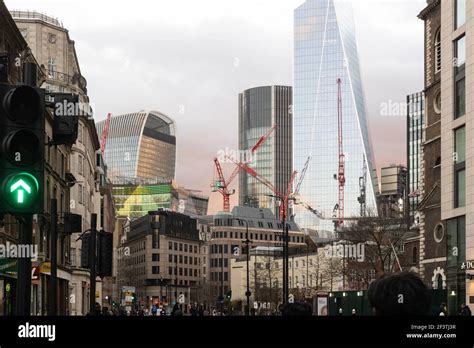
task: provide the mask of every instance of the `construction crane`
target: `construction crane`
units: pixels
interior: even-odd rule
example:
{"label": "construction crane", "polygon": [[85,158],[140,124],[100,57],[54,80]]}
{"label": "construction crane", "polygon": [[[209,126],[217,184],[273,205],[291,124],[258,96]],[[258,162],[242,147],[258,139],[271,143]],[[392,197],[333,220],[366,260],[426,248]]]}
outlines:
{"label": "construction crane", "polygon": [[244,163],[235,161],[231,158],[228,159],[232,161],[239,167],[260,182],[274,193],[274,196],[280,200],[280,205],[279,209],[280,217],[282,222],[283,230],[282,238],[283,244],[283,296],[282,298],[284,303],[287,303],[289,296],[289,229],[287,222],[289,204],[292,194],[293,183],[297,174],[296,170],[293,172],[288,182],[286,193],[281,192],[267,179],[259,174],[254,170]]}
{"label": "construction crane", "polygon": [[365,217],[367,212],[366,205],[366,197],[367,177],[367,168],[365,154],[363,157],[363,172],[362,177],[359,178],[359,180],[360,196],[358,197],[358,201],[360,204],[360,215],[361,217]]}
{"label": "construction crane", "polygon": [[339,159],[337,179],[338,181],[338,188],[337,219],[337,227],[342,227],[344,223],[344,202],[345,180],[345,157],[343,145],[343,123],[342,100],[342,81],[339,77],[337,80],[338,88],[337,100],[338,118],[338,151]]}
{"label": "construction crane", "polygon": [[219,161],[216,157],[214,160],[217,176],[217,178],[211,186],[213,188],[213,192],[219,192],[223,197],[223,212],[230,212],[230,196],[235,194],[235,190],[229,190],[230,183],[234,180],[237,175],[239,171],[239,167],[236,167],[226,182],[223,171]]}
{"label": "construction crane", "polygon": [[229,160],[236,164],[240,168],[247,172],[247,173],[272,191],[276,198],[280,199],[280,205],[279,209],[280,213],[280,217],[282,221],[286,221],[288,211],[289,201],[293,193],[292,191],[293,183],[297,174],[296,170],[293,172],[288,183],[287,190],[285,193],[281,192],[267,179],[259,174],[253,169],[246,164],[242,162],[238,162],[228,156],[226,156]]}
{"label": "construction crane", "polygon": [[112,114],[110,113],[108,113],[107,118],[105,123],[104,128],[102,132],[101,140],[101,144],[100,145],[102,154],[105,154],[106,145],[109,131]]}
{"label": "construction crane", "polygon": [[[227,180],[225,178],[221,164],[217,158],[215,158],[214,161],[217,178],[211,183],[212,192],[218,192],[222,194],[223,200],[223,212],[230,212],[230,196],[235,194],[235,190],[229,190],[230,185],[236,177],[240,171],[240,167],[237,165]],[[250,150],[253,156],[256,152],[265,142],[271,135],[278,126],[276,124],[268,130],[256,143]]]}

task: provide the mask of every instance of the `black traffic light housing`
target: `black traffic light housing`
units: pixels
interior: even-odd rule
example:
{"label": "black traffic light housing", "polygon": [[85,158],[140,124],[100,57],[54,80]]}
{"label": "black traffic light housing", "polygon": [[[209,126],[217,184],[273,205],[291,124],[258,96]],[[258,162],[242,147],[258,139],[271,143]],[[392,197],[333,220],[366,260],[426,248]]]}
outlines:
{"label": "black traffic light housing", "polygon": [[91,234],[90,233],[86,233],[81,236],[82,243],[81,256],[81,268],[89,269],[90,267],[91,238]]}
{"label": "black traffic light housing", "polygon": [[64,144],[68,145],[72,145],[76,142],[78,135],[79,116],[78,111],[79,96],[77,95],[62,93],[56,93],[54,96],[54,111],[53,134],[53,145],[60,145]]}
{"label": "black traffic light housing", "polygon": [[101,230],[98,234],[98,268],[97,272],[99,277],[103,278],[104,277],[108,277],[112,276],[112,270],[113,248],[113,234]]}
{"label": "black traffic light housing", "polygon": [[45,124],[45,97],[44,90],[26,85],[11,85],[0,83],[0,199],[0,212],[18,216],[43,213],[44,170]]}
{"label": "black traffic light housing", "polygon": [[77,214],[68,213],[64,213],[64,234],[66,235],[70,235],[74,233],[77,233],[82,232],[82,216]]}

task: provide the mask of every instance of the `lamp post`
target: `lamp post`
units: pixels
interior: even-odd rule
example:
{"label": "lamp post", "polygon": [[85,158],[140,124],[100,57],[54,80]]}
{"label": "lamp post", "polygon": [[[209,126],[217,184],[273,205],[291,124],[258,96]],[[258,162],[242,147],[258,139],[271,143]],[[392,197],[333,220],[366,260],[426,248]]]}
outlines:
{"label": "lamp post", "polygon": [[250,284],[249,263],[250,262],[249,255],[250,257],[249,250],[250,252],[249,245],[252,243],[249,238],[248,223],[248,222],[249,221],[238,218],[234,218],[234,220],[240,221],[246,224],[246,240],[242,243],[246,245],[246,297],[247,305],[245,311],[245,315],[248,316],[250,315],[250,298],[251,294],[250,289]]}

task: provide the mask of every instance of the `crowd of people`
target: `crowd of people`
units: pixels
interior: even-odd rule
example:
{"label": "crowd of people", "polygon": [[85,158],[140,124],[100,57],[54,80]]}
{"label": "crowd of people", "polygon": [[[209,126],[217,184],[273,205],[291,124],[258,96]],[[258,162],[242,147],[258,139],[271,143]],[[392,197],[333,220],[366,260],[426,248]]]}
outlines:
{"label": "crowd of people", "polygon": [[[368,290],[368,300],[373,310],[373,314],[377,316],[419,316],[431,314],[431,295],[429,290],[423,282],[415,273],[409,272],[403,272],[386,276],[372,282]],[[214,308],[208,309],[201,305],[194,304],[183,313],[183,305],[175,304],[170,311],[154,303],[150,309],[142,307],[136,309],[132,312],[127,312],[120,308],[113,308],[110,310],[107,306],[102,308],[97,302],[93,315],[107,316],[120,315],[155,316],[182,316],[186,315],[195,316],[218,316],[225,315]],[[271,315],[292,316],[311,316],[313,312],[311,305],[305,302],[294,302],[279,306],[279,311],[274,311]],[[461,316],[472,316],[470,307],[462,302],[458,314]],[[443,302],[439,307],[438,316],[444,316],[448,315],[447,305]],[[344,314],[342,308],[338,308],[337,314],[342,316]],[[352,309],[351,315],[357,315],[356,309]],[[251,315],[256,315],[255,311],[252,311]]]}

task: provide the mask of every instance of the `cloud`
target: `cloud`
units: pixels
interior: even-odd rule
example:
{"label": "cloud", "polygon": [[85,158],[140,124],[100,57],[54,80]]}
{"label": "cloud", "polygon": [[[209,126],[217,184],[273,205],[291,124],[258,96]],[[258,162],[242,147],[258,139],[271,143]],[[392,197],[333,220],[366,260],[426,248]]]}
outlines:
{"label": "cloud", "polygon": [[[209,186],[213,175],[213,158],[219,149],[237,147],[238,93],[255,86],[277,84],[292,85],[293,35],[293,11],[303,0],[156,0],[115,1],[71,0],[5,0],[10,9],[36,9],[60,18],[75,42],[82,72],[88,81],[88,90],[95,107],[97,121],[104,119],[108,112],[119,114],[148,109],[158,110],[170,116],[178,123],[178,159],[177,180],[180,185],[200,190],[211,195],[213,210],[220,209],[221,199],[219,194],[211,194]],[[375,154],[379,167],[394,162],[405,162],[404,117],[380,118],[380,104],[389,100],[404,101],[407,94],[421,90],[423,82],[423,23],[415,17],[424,6],[424,1],[358,1],[354,3],[361,64]]]}

